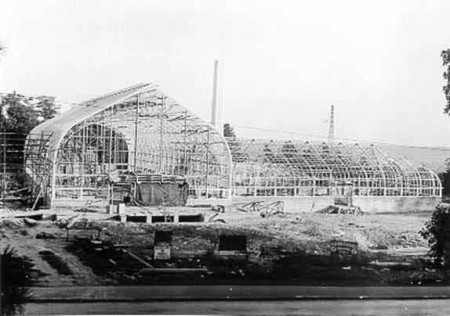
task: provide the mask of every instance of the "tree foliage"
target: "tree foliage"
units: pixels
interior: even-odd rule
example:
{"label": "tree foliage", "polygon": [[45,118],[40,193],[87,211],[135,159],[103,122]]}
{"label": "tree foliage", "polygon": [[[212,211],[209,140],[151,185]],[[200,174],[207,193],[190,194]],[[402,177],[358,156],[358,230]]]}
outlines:
{"label": "tree foliage", "polygon": [[40,110],[40,115],[39,119],[43,121],[45,121],[51,119],[57,115],[59,110],[59,106],[55,104],[55,97],[47,96],[41,96],[37,97],[37,101],[38,99],[37,108],[39,112]]}
{"label": "tree foliage", "polygon": [[433,258],[434,262],[437,266],[441,266],[450,264],[450,262],[445,262],[444,257],[445,259],[445,243],[450,241],[450,232],[448,229],[450,222],[450,208],[439,204],[434,211],[430,220],[425,223],[425,227],[420,231],[421,236],[428,241],[430,249],[429,254]]}
{"label": "tree foliage", "polygon": [[23,305],[29,298],[31,294],[28,288],[34,284],[33,274],[37,271],[34,268],[34,264],[30,258],[18,256],[17,251],[8,245],[2,253],[1,267],[0,271],[2,284],[3,296],[1,297],[0,308],[0,315],[15,315],[23,313]]}
{"label": "tree foliage", "polygon": [[235,139],[237,138],[234,129],[231,125],[230,123],[225,123],[223,126],[223,133],[224,137],[227,137]]}
{"label": "tree foliage", "polygon": [[438,175],[441,181],[443,190],[442,193],[445,196],[449,196],[450,194],[450,158],[447,158],[445,161],[445,171],[439,173]]}
{"label": "tree foliage", "polygon": [[60,108],[55,103],[55,98],[47,96],[32,97],[28,97],[21,94],[10,93],[2,96],[0,107],[1,112],[0,119],[0,123],[4,125],[6,132],[11,132],[19,134],[27,134],[38,124],[55,116]]}
{"label": "tree foliage", "polygon": [[446,104],[444,110],[445,113],[450,115],[450,49],[446,49],[448,50],[444,50],[440,53],[443,61],[443,66],[447,67],[443,74],[444,79],[446,80],[446,84],[443,86],[443,90],[446,98],[447,103]]}

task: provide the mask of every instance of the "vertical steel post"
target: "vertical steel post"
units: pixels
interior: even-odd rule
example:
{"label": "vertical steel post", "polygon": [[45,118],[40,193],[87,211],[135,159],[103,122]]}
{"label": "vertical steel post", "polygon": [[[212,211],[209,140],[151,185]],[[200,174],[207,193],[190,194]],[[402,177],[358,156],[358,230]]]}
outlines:
{"label": "vertical steel post", "polygon": [[[112,151],[113,133],[113,106],[111,109],[110,121],[109,134],[109,160],[108,173],[111,173],[112,167],[113,149]],[[115,156],[115,160],[117,164],[117,159]]]}
{"label": "vertical steel post", "polygon": [[138,136],[138,123],[140,99],[140,95],[138,95],[137,98],[136,102],[135,121],[134,143],[134,170],[136,173],[137,165],[137,154]]}
{"label": "vertical steel post", "polygon": [[206,179],[205,190],[206,198],[208,198],[208,190],[209,172],[209,162],[210,140],[210,126],[207,126],[207,137],[206,156],[206,168],[205,181]]}
{"label": "vertical steel post", "polygon": [[163,95],[161,98],[161,102],[160,121],[160,132],[159,153],[159,167],[161,175],[163,172],[162,161],[163,151],[163,147],[164,137],[163,132],[164,124],[163,126],[164,120],[164,106],[165,98]]}
{"label": "vertical steel post", "polygon": [[82,135],[81,140],[82,138],[81,146],[82,144],[81,152],[82,150],[81,159],[81,182],[82,186],[81,187],[80,198],[83,198],[83,190],[85,182],[85,163],[86,149],[85,151],[86,143],[86,133],[87,127],[86,122],[83,122],[82,133]]}
{"label": "vertical steel post", "polygon": [[186,109],[184,113],[185,114],[184,119],[184,135],[183,158],[183,162],[184,166],[183,175],[185,176],[187,173],[187,117],[188,113]]}

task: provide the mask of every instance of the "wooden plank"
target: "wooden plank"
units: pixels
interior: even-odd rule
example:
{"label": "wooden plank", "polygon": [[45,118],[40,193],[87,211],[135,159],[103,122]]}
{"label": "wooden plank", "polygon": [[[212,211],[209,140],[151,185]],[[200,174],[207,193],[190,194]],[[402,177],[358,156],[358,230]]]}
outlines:
{"label": "wooden plank", "polygon": [[154,269],[154,267],[150,264],[136,255],[131,252],[127,250],[125,250],[123,251],[131,256],[131,257],[140,262],[146,266],[151,269]]}

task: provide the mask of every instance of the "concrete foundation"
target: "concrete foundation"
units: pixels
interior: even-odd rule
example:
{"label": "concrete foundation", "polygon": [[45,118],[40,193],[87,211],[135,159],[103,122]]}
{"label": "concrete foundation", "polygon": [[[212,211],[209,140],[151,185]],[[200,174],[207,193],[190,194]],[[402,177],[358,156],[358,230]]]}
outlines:
{"label": "concrete foundation", "polygon": [[[424,197],[376,196],[353,196],[353,206],[359,206],[363,212],[372,213],[406,212],[417,211],[432,211],[442,201],[441,197]],[[227,211],[234,209],[240,204],[249,203],[253,201],[261,201],[270,202],[283,201],[286,212],[292,213],[299,212],[315,212],[327,206],[334,204],[335,196],[321,196],[299,197],[235,197],[229,200],[194,200],[188,201],[193,205],[202,205],[206,204],[217,205],[225,205]]]}
{"label": "concrete foundation", "polygon": [[[187,223],[197,223],[205,221],[204,214],[197,214],[181,215],[177,213],[172,213],[174,214],[162,215],[140,214],[127,214],[129,215],[120,214],[121,222],[139,222],[151,224],[152,223],[180,223],[178,222]],[[164,218],[165,216],[166,220],[165,222]]]}
{"label": "concrete foundation", "polygon": [[[290,213],[301,212],[315,212],[327,206],[334,204],[335,196],[304,196],[298,197],[284,196],[278,197],[234,197],[230,199],[188,199],[188,206],[201,205],[213,205],[211,206],[221,205],[225,206],[225,211],[228,212],[234,209],[240,204],[249,203],[253,201],[262,201],[269,202],[284,201],[285,211]],[[442,201],[441,197],[427,197],[405,196],[353,196],[353,205],[360,207],[363,212],[374,213],[404,212],[417,211],[431,211]],[[65,208],[75,207],[75,203],[68,204],[65,200],[64,203],[57,204],[55,207]],[[86,205],[86,201],[78,200],[78,208],[82,204]]]}
{"label": "concrete foundation", "polygon": [[361,207],[362,210],[366,212],[376,213],[393,212],[423,211],[430,211],[434,210],[437,205],[442,202],[442,197],[358,197],[353,199],[353,204]]}

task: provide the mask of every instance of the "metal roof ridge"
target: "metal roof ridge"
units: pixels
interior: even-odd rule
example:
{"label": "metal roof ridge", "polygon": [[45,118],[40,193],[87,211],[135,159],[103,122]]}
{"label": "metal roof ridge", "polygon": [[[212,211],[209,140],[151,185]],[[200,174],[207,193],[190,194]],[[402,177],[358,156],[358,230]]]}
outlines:
{"label": "metal roof ridge", "polygon": [[149,87],[152,86],[155,88],[158,86],[152,83],[140,83],[135,85],[131,86],[118,90],[99,96],[86,100],[78,104],[78,106],[80,106],[88,104],[88,103],[95,102],[108,97],[111,97],[118,94],[124,93],[131,90],[141,89],[147,86]]}

